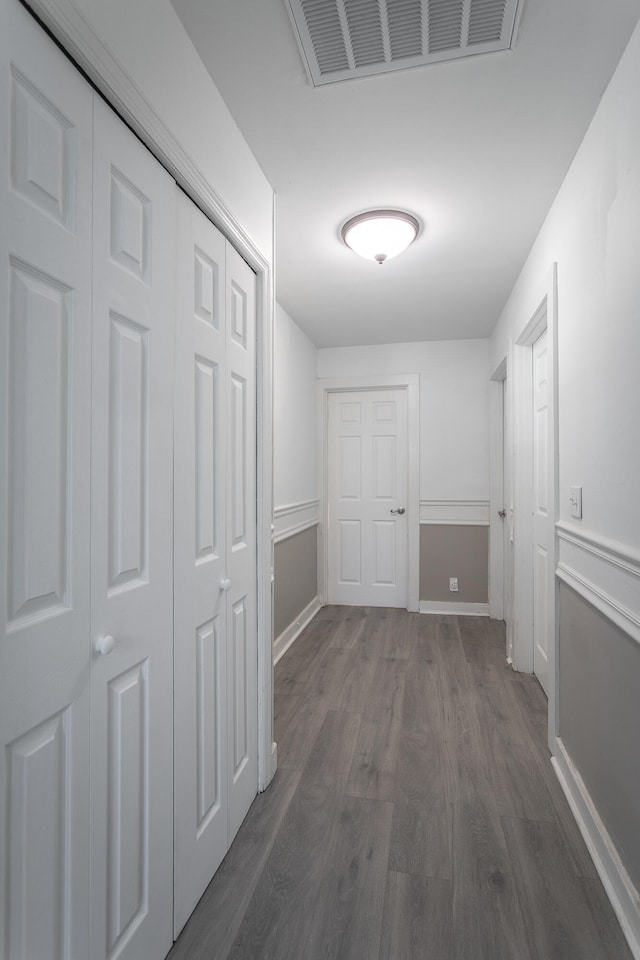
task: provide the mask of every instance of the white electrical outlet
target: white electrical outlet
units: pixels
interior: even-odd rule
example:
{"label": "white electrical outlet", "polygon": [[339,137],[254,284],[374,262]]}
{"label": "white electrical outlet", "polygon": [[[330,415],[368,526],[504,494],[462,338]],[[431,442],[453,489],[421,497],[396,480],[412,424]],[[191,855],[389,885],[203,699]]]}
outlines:
{"label": "white electrical outlet", "polygon": [[458,592],[458,577],[449,577],[449,588],[450,592]]}

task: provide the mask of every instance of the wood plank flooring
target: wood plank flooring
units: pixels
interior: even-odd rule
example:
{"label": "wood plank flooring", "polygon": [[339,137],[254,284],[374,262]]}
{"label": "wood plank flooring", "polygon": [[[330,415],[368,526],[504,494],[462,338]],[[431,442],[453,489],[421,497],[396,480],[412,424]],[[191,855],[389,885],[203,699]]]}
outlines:
{"label": "wood plank flooring", "polygon": [[546,701],[535,679],[513,673],[505,664],[503,624],[481,618],[423,616],[396,609],[324,607],[282,659],[275,671],[275,724],[279,769],[271,787],[256,799],[230,851],[169,955],[169,960],[475,960],[631,960],[631,955],[552,769],[546,744]]}

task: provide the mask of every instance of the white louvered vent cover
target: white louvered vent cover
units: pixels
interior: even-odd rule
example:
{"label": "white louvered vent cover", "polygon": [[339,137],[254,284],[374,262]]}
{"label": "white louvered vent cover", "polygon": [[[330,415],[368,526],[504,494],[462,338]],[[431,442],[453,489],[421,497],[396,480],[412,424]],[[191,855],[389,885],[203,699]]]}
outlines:
{"label": "white louvered vent cover", "polygon": [[311,82],[316,86],[356,77],[368,76],[440,61],[509,49],[514,41],[518,8],[523,0],[285,0]]}

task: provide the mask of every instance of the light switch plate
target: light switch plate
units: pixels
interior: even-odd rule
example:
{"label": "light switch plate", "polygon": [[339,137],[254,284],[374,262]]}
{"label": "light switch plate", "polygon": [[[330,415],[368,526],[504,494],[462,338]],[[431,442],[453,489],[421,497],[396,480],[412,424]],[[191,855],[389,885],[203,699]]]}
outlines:
{"label": "light switch plate", "polygon": [[570,495],[569,499],[571,507],[571,516],[575,518],[582,518],[582,486],[570,486]]}

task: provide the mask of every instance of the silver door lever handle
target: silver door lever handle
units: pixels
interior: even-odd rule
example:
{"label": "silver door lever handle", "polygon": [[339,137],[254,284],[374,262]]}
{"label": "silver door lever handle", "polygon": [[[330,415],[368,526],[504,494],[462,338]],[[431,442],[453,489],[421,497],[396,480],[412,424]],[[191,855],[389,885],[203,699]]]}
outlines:
{"label": "silver door lever handle", "polygon": [[406,508],[402,507],[397,509],[392,509],[391,508],[390,513],[396,515],[402,515],[405,513],[405,509]]}

